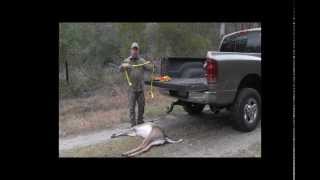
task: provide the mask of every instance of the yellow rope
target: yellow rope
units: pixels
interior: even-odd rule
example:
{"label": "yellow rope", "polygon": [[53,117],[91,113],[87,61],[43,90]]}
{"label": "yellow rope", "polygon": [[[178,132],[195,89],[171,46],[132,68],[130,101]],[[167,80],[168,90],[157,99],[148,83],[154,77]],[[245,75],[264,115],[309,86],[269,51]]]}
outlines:
{"label": "yellow rope", "polygon": [[132,84],[129,78],[127,70],[125,68],[125,73],[127,81],[130,87],[131,85],[132,87]]}
{"label": "yellow rope", "polygon": [[133,65],[130,66],[134,67],[138,67],[143,66],[150,63],[150,61],[147,61],[147,62],[141,64]]}
{"label": "yellow rope", "polygon": [[[154,66],[153,64],[152,70],[151,81],[150,89],[150,93],[152,100],[154,97],[153,90],[153,86],[154,70]],[[125,69],[125,73],[127,81],[130,87],[131,85],[132,87],[132,84],[129,77],[127,70],[128,69]],[[130,66],[134,67],[138,67],[143,66],[150,63],[150,61],[147,61],[147,62],[141,64],[133,65]]]}
{"label": "yellow rope", "polygon": [[152,71],[151,80],[150,91],[151,97],[153,100],[154,96],[153,91],[153,86],[154,72],[154,66],[153,64]]}

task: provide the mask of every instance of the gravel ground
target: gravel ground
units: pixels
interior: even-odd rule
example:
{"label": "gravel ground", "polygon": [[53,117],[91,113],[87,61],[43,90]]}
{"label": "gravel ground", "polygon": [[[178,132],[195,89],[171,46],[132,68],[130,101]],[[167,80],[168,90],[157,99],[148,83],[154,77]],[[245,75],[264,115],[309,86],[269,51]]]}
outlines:
{"label": "gravel ground", "polygon": [[[261,128],[259,124],[256,130],[248,133],[240,132],[232,129],[229,119],[229,112],[224,111],[214,116],[207,107],[202,114],[197,116],[191,116],[179,109],[175,110],[169,115],[164,114],[163,116],[153,120],[158,125],[165,131],[167,135],[173,139],[184,139],[183,143],[175,144],[168,144],[151,148],[151,150],[137,157],[261,157]],[[109,138],[111,134],[129,126],[126,122],[113,129],[107,129],[102,131],[75,137],[59,138],[59,157],[120,157],[121,153],[125,152],[137,146],[143,140],[138,137],[125,137],[113,139]]]}

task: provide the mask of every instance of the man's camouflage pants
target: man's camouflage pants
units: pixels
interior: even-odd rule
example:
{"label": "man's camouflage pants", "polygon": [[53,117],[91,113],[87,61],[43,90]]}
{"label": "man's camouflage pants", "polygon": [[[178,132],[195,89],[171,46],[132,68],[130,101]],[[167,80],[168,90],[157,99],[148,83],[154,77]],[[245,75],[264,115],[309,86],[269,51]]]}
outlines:
{"label": "man's camouflage pants", "polygon": [[[145,102],[144,92],[142,91],[129,91],[128,95],[129,99],[129,120],[130,118],[131,125],[135,125],[143,123],[143,118]],[[136,115],[135,110],[136,102],[138,105],[138,115],[136,120]]]}

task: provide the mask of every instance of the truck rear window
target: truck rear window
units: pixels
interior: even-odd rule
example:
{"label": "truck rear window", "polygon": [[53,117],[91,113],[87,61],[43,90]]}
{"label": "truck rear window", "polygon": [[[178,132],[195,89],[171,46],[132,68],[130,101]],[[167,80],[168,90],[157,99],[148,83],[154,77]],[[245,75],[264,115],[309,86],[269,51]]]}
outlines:
{"label": "truck rear window", "polygon": [[243,34],[237,33],[237,34],[227,37],[223,40],[220,50],[220,51],[225,52],[247,52],[260,53],[261,36],[261,32],[259,31],[253,31]]}

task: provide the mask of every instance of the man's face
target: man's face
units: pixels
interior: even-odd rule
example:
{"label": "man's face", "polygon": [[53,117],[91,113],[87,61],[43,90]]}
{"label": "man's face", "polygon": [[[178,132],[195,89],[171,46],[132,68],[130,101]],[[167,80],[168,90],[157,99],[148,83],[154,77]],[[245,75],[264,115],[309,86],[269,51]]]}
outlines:
{"label": "man's face", "polygon": [[137,48],[132,48],[131,51],[131,56],[134,57],[138,57],[139,53],[139,49]]}

